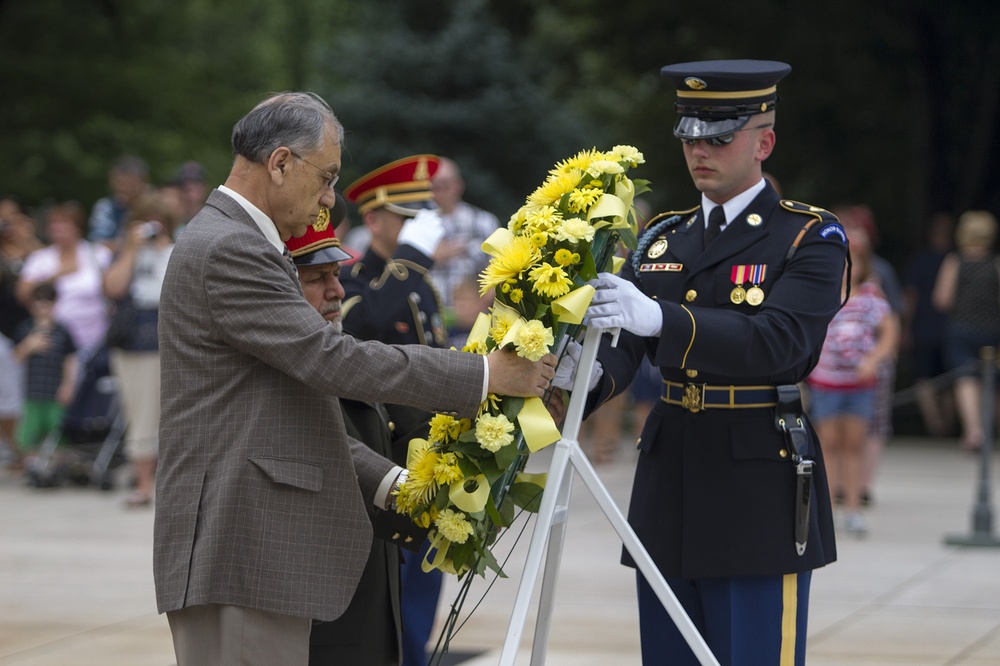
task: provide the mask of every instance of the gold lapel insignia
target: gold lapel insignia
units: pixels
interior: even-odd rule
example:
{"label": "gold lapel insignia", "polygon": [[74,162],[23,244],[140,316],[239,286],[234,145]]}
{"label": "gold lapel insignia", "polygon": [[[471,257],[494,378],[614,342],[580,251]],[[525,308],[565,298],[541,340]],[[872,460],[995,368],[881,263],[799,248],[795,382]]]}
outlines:
{"label": "gold lapel insignia", "polygon": [[754,213],[747,215],[746,220],[747,224],[753,227],[757,227],[761,225],[763,221],[761,215]]}
{"label": "gold lapel insignia", "polygon": [[659,238],[649,247],[648,254],[649,258],[654,259],[658,258],[664,254],[668,247],[668,241],[663,238]]}

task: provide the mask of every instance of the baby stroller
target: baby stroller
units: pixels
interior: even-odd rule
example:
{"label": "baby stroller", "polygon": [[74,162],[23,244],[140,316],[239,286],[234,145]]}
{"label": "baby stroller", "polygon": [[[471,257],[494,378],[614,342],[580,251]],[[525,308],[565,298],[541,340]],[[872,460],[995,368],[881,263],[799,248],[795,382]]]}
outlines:
{"label": "baby stroller", "polygon": [[[28,484],[40,488],[56,487],[67,481],[80,485],[94,484],[103,490],[110,490],[113,486],[111,471],[124,462],[122,447],[126,425],[124,413],[119,406],[117,381],[110,372],[107,347],[102,347],[83,361],[81,378],[75,397],[65,412],[60,429],[49,434],[39,448],[38,455],[26,471]],[[66,446],[65,454],[58,453],[60,443]]]}

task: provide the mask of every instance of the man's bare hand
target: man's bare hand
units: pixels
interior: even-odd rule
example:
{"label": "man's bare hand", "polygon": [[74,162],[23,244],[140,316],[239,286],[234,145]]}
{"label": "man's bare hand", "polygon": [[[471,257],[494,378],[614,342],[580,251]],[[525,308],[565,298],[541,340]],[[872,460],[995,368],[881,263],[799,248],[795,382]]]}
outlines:
{"label": "man's bare hand", "polygon": [[557,358],[552,354],[548,354],[535,363],[510,351],[495,350],[487,356],[490,370],[488,392],[493,394],[523,397],[541,397],[549,386],[554,375]]}

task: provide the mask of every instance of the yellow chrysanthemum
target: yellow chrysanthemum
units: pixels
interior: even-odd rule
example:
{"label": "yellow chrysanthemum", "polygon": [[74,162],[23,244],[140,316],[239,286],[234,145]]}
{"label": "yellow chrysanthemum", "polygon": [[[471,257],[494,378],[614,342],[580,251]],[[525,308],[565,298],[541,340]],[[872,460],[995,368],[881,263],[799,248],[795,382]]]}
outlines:
{"label": "yellow chrysanthemum", "polygon": [[491,308],[491,327],[488,335],[498,344],[503,340],[511,326],[520,319],[520,315],[517,311],[498,302]]}
{"label": "yellow chrysanthemum", "polygon": [[439,458],[437,463],[434,468],[434,478],[437,483],[441,485],[449,485],[463,478],[463,474],[457,463],[457,458],[455,453],[443,453]]}
{"label": "yellow chrysanthemum", "polygon": [[627,145],[619,145],[612,148],[608,154],[610,159],[627,163],[630,167],[634,167],[645,162],[644,157],[642,152],[638,151],[635,147]]}
{"label": "yellow chrysanthemum", "polygon": [[578,175],[587,170],[591,163],[597,160],[606,159],[606,154],[593,148],[579,152],[575,156],[559,162],[550,173],[555,174],[573,174]]}
{"label": "yellow chrysanthemum", "polygon": [[492,415],[484,412],[476,421],[476,436],[481,448],[494,453],[503,447],[513,443],[513,435],[514,425],[504,414]]}
{"label": "yellow chrysanthemum", "polygon": [[515,212],[509,219],[507,226],[508,230],[515,234],[519,234],[526,225],[527,223],[527,217],[528,209],[524,207]]}
{"label": "yellow chrysanthemum", "polygon": [[480,355],[486,355],[489,351],[484,341],[473,341],[466,344],[462,349],[463,352],[469,352]]}
{"label": "yellow chrysanthemum", "polygon": [[576,242],[583,240],[589,243],[593,240],[595,234],[595,230],[587,221],[580,218],[567,218],[555,231],[556,240]]}
{"label": "yellow chrysanthemum", "polygon": [[439,453],[428,442],[424,441],[420,445],[412,446],[408,458],[408,478],[399,488],[396,495],[396,502],[401,512],[412,514],[421,507],[429,504],[439,487],[435,480],[435,468],[439,461]]}
{"label": "yellow chrysanthemum", "polygon": [[579,254],[564,248],[561,248],[555,252],[554,257],[555,262],[563,267],[568,267],[579,262],[581,258]]}
{"label": "yellow chrysanthemum", "polygon": [[536,361],[549,352],[554,341],[552,330],[544,325],[538,320],[531,320],[519,330],[516,336],[515,343],[517,354],[532,361]]}
{"label": "yellow chrysanthemum", "polygon": [[442,414],[437,414],[430,419],[429,441],[433,443],[448,443],[456,440],[463,430],[461,422],[453,416]]}
{"label": "yellow chrysanthemum", "polygon": [[474,535],[474,529],[471,523],[466,519],[465,514],[449,509],[444,509],[440,513],[434,523],[437,530],[444,538],[453,543],[462,544],[466,542],[469,536]]}
{"label": "yellow chrysanthemum", "polygon": [[523,298],[523,290],[519,288],[515,288],[510,291],[509,296],[511,302],[515,304],[520,303]]}
{"label": "yellow chrysanthemum", "polygon": [[558,204],[563,195],[573,190],[579,181],[579,173],[568,172],[562,173],[552,172],[546,181],[526,198],[529,206],[550,206]]}
{"label": "yellow chrysanthemum", "polygon": [[537,248],[531,243],[530,239],[522,236],[515,236],[512,241],[499,250],[483,271],[479,279],[481,287],[480,294],[482,295],[511,278],[515,278],[528,269],[540,259],[541,255]]}
{"label": "yellow chrysanthemum", "polygon": [[558,226],[562,222],[562,217],[558,211],[552,206],[543,206],[534,210],[530,211],[526,214],[526,221],[524,232],[529,234],[540,232],[547,232]]}
{"label": "yellow chrysanthemum", "polygon": [[545,247],[548,241],[549,237],[547,233],[542,231],[538,231],[532,234],[531,234],[530,238],[532,245],[540,250]]}
{"label": "yellow chrysanthemum", "polygon": [[571,192],[569,196],[568,205],[569,211],[577,213],[584,212],[590,208],[603,195],[603,190],[598,188],[588,187],[580,189],[576,189]]}
{"label": "yellow chrysanthemum", "polygon": [[531,270],[528,276],[532,282],[532,291],[547,298],[557,298],[569,292],[572,284],[565,270],[559,266],[553,266],[544,261],[541,265]]}

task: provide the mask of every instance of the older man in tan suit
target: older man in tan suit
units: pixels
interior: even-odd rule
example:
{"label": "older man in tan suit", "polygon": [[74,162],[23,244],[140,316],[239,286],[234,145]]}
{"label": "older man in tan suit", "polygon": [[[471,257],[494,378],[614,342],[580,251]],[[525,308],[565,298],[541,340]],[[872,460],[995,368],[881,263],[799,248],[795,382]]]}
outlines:
{"label": "older man in tan suit", "polygon": [[338,335],[304,299],[283,239],[301,236],[334,201],[333,187],[340,169],[343,128],[325,102],[310,93],[279,93],[262,102],[236,124],[232,137],[235,161],[225,185],[212,192],[205,206],[178,237],[163,287],[160,309],[162,409],[154,543],[154,573],[159,611],[168,613],[179,665],[306,665],[311,619],[332,620],[348,605],[365,564],[371,541],[370,511],[389,502],[402,470],[347,435],[335,396],[399,403],[471,417],[486,394],[541,395],[553,374],[554,356],[534,364],[505,352],[482,356],[415,346],[389,346]]}

